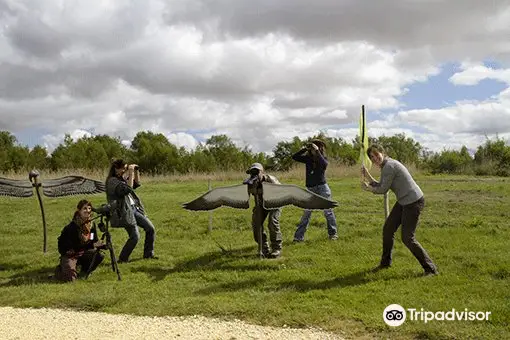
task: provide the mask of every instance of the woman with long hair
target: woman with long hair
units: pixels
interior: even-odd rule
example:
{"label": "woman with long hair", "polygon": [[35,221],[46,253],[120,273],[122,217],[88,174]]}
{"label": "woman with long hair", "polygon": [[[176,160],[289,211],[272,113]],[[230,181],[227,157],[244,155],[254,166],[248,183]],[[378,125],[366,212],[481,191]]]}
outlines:
{"label": "woman with long hair", "polygon": [[55,276],[59,281],[75,281],[78,277],[77,266],[81,267],[80,276],[92,273],[102,261],[104,257],[96,248],[105,248],[99,240],[90,220],[92,211],[92,204],[86,200],[80,200],[74,213],[72,221],[65,227],[64,227],[58,240],[58,250],[61,255],[59,264],[56,269]]}
{"label": "woman with long hair", "polygon": [[127,232],[129,237],[119,255],[119,263],[128,262],[131,254],[140,239],[139,227],[145,230],[145,236],[143,257],[147,259],[157,259],[154,255],[155,232],[155,228],[152,222],[146,215],[144,207],[141,201],[135,193],[135,189],[140,186],[140,176],[137,164],[127,164],[121,159],[117,159],[112,162],[106,181],[106,191],[107,201],[114,207],[110,219],[111,227],[123,227]]}

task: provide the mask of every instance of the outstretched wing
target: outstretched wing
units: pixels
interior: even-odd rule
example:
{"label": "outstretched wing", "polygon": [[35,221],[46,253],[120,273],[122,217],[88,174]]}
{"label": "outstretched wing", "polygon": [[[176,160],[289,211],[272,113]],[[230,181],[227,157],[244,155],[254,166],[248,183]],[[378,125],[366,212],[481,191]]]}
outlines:
{"label": "outstretched wing", "polygon": [[57,197],[73,195],[88,194],[93,194],[98,193],[105,192],[105,186],[102,182],[79,176],[67,176],[55,179],[45,180],[42,182],[43,192],[45,196],[52,197]]}
{"label": "outstretched wing", "polygon": [[304,189],[295,185],[286,185],[263,182],[263,204],[265,209],[276,209],[288,205],[293,205],[305,209],[319,209],[321,210],[331,208],[338,206],[338,202],[320,196],[306,189]]}
{"label": "outstretched wing", "polygon": [[32,185],[29,181],[25,180],[16,180],[0,177],[0,196],[24,197],[29,197],[33,195],[33,189]]}
{"label": "outstretched wing", "polygon": [[246,185],[242,184],[240,185],[214,188],[201,196],[190,202],[183,204],[183,208],[190,210],[212,210],[222,206],[227,206],[240,209],[245,209],[249,208],[249,196]]}

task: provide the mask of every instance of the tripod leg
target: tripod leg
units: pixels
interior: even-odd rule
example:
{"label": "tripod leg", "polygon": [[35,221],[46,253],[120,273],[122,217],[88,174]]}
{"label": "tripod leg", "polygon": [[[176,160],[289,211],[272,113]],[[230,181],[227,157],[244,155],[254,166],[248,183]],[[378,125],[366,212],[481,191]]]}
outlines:
{"label": "tripod leg", "polygon": [[100,252],[98,251],[100,250],[96,249],[93,256],[88,269],[87,270],[85,277],[85,279],[88,279],[89,275],[90,276],[92,268],[96,260],[97,254]]}
{"label": "tripod leg", "polygon": [[112,270],[117,273],[118,280],[120,281],[121,279],[121,275],[118,267],[118,263],[116,258],[112,242],[111,241],[110,235],[108,234],[106,238],[107,244],[108,250],[109,248],[110,256],[111,260]]}
{"label": "tripod leg", "polygon": [[112,266],[113,271],[117,273],[118,280],[120,281],[121,279],[121,275],[119,270],[117,261],[115,256],[114,251],[112,246],[110,246],[110,254],[111,258]]}

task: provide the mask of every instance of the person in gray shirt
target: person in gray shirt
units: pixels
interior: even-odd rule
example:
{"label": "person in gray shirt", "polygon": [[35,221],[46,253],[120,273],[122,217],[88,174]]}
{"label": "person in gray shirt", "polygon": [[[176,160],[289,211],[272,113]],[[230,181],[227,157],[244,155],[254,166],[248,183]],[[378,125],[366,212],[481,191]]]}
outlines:
{"label": "person in gray shirt", "polygon": [[367,154],[375,165],[381,168],[381,177],[379,182],[374,179],[367,169],[363,165],[362,170],[363,179],[362,184],[362,188],[375,194],[385,194],[390,190],[394,192],[397,200],[383,226],[383,248],[381,261],[376,270],[387,268],[391,266],[392,260],[392,251],[394,243],[394,236],[399,226],[402,225],[402,241],[417,259],[425,271],[425,275],[434,275],[438,273],[437,268],[425,250],[415,238],[415,232],[418,225],[418,220],[425,203],[423,193],[412,177],[407,168],[398,161],[387,156],[381,145],[371,145],[367,150]]}

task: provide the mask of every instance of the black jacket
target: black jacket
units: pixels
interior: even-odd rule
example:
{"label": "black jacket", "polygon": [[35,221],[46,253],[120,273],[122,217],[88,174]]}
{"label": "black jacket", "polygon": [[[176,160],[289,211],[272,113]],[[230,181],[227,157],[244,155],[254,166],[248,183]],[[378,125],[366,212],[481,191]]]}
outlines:
{"label": "black jacket", "polygon": [[94,243],[98,241],[98,239],[95,226],[91,228],[91,231],[94,235],[94,239],[86,242],[82,242],[81,235],[81,231],[79,227],[75,221],[71,221],[68,225],[63,228],[61,234],[58,238],[58,250],[61,255],[66,255],[67,252],[71,250],[75,252],[86,251],[86,250],[94,248]]}

